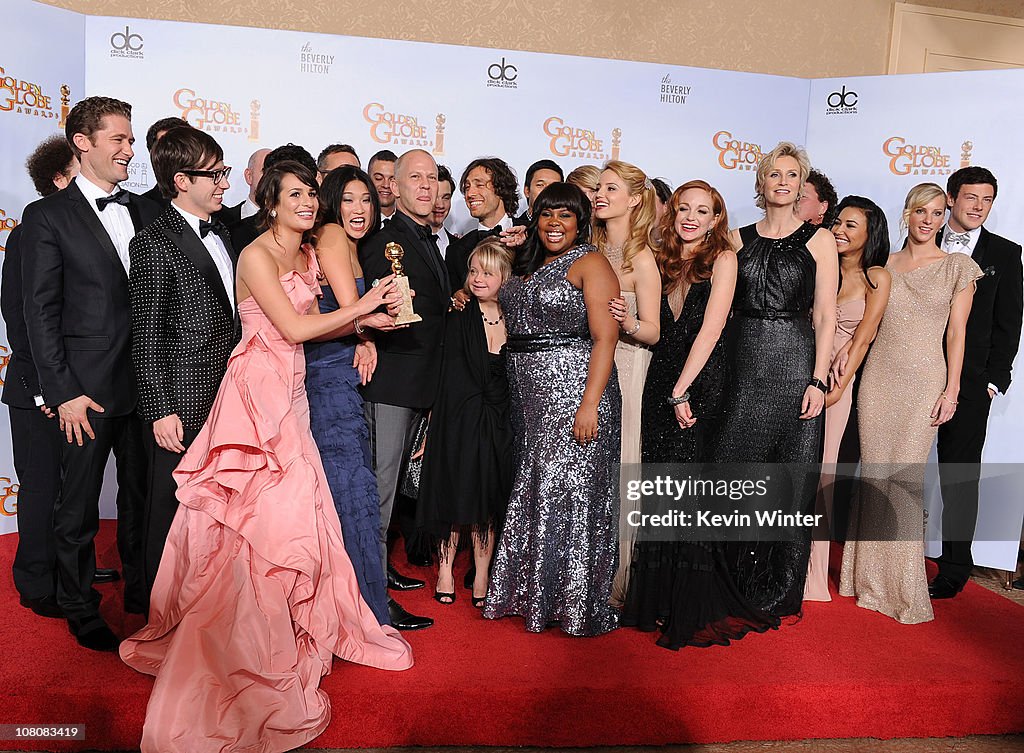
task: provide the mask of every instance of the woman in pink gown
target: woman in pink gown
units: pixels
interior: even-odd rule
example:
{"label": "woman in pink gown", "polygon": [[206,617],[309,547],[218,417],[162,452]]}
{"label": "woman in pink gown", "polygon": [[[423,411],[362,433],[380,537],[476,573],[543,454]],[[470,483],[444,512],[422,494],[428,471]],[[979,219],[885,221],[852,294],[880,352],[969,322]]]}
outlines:
{"label": "woman in pink gown", "polygon": [[[836,209],[836,218],[831,229],[835,239],[840,262],[840,285],[837,297],[837,320],[830,375],[830,390],[826,397],[826,409],[823,466],[816,511],[825,515],[824,521],[831,523],[835,473],[841,442],[852,411],[854,378],[875,338],[889,298],[891,277],[884,267],[889,255],[888,225],[883,212],[872,200],[852,195],[844,198]],[[828,572],[831,525],[824,525],[814,533],[804,594],[804,601],[831,601],[828,583]]]}
{"label": "woman in pink gown", "polygon": [[138,671],[156,676],[140,744],[143,753],[239,751],[270,753],[298,748],[321,734],[330,721],[330,699],[318,687],[336,657],[381,669],[402,670],[413,666],[411,649],[392,627],[381,626],[360,595],[316,445],[310,433],[302,341],[349,332],[360,315],[386,320],[388,314],[371,314],[382,304],[395,304],[390,278],[354,305],[328,314],[308,314],[319,292],[315,255],[303,242],[317,215],[316,175],[298,163],[283,162],[266,170],[256,192],[268,230],[244,251],[238,261],[237,289],[243,337],[233,353],[209,419],[175,471],[180,505],[169,534],[152,594],[149,623],[119,647],[123,660]]}

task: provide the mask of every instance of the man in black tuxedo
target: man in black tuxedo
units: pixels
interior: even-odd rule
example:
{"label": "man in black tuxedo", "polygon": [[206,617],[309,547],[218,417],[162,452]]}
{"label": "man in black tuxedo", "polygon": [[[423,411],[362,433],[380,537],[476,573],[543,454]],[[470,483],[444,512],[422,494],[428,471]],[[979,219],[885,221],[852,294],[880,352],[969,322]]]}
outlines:
{"label": "man in black tuxedo", "polygon": [[[383,254],[389,242],[399,243],[405,253],[401,263],[415,293],[414,309],[423,319],[404,329],[377,334],[378,363],[372,379],[363,389],[365,408],[370,429],[381,508],[381,554],[391,588],[405,589],[423,587],[422,581],[402,577],[387,566],[387,532],[392,516],[400,474],[418,418],[431,407],[439,381],[445,317],[451,294],[447,273],[428,223],[432,213],[437,193],[437,167],[430,153],[417,149],[405,153],[395,162],[395,174],[389,185],[397,200],[397,209],[385,228],[372,236],[359,249],[360,261],[366,280],[380,279],[392,273],[391,264]],[[393,625],[399,629],[418,629],[433,624],[432,620],[408,614],[392,599],[389,603]]]}
{"label": "man in black tuxedo", "polygon": [[[192,128],[191,124],[180,117],[169,117],[158,120],[149,127],[146,134],[146,147],[149,154],[152,168],[153,151],[156,144],[166,133],[175,128],[183,127]],[[161,193],[157,184],[141,195],[159,204],[166,206],[168,200]]]}
{"label": "man in black tuxedo", "polygon": [[937,448],[943,504],[943,547],[938,574],[928,588],[933,599],[952,598],[964,588],[973,568],[971,548],[977,517],[981,461],[991,401],[1008,389],[1011,379],[1011,368],[1019,347],[1022,322],[1022,247],[983,228],[996,197],[997,183],[993,174],[985,168],[972,166],[956,170],[947,181],[948,222],[935,240],[948,253],[968,253],[986,274],[977,283],[966,331],[966,342],[957,409],[952,419],[939,427]]}
{"label": "man in black tuxedo", "polygon": [[226,369],[228,358],[238,339],[235,322],[234,283],[235,258],[225,226],[212,218],[221,206],[230,170],[224,166],[222,149],[210,135],[197,129],[177,129],[162,137],[151,155],[158,185],[171,204],[154,222],[134,237],[130,245],[132,264],[129,279],[133,339],[132,354],[139,387],[138,415],[146,424],[146,443],[150,470],[145,509],[143,549],[147,595],[151,592],[167,536],[177,508],[176,485],[172,473],[206,421]]}
{"label": "man in black tuxedo", "polygon": [[[29,343],[23,310],[20,238],[23,226],[17,225],[8,236],[0,286],[0,302],[11,352],[3,384],[2,402],[8,406],[14,461],[19,487],[17,511],[18,543],[12,570],[21,605],[44,617],[61,618],[63,614],[56,602],[56,560],[53,527],[53,510],[60,491],[60,462],[61,438],[51,414],[47,416]],[[45,197],[65,188],[78,173],[78,161],[64,135],[55,135],[42,142],[28,158],[26,165],[38,195]],[[118,572],[110,571],[106,580],[114,579]]]}
{"label": "man in black tuxedo", "polygon": [[468,258],[479,242],[492,235],[496,235],[512,227],[519,203],[517,181],[515,174],[503,160],[493,157],[475,159],[467,166],[462,175],[459,186],[471,216],[479,222],[476,228],[468,232],[450,246],[445,259],[453,289],[460,289],[464,286],[468,270]]}
{"label": "man in black tuxedo", "polygon": [[455,189],[455,182],[448,168],[442,165],[438,165],[438,193],[431,216],[428,223],[433,233],[436,237],[437,246],[442,259],[446,258],[448,248],[454,241],[458,240],[458,236],[449,232],[444,224],[450,212],[452,199]]}
{"label": "man in black tuxedo", "polygon": [[383,149],[372,155],[368,163],[367,171],[378,194],[381,211],[381,227],[385,226],[393,216],[396,209],[396,197],[391,188],[394,179],[397,156],[392,150]]}
{"label": "man in black tuxedo", "polygon": [[[278,147],[266,153],[261,166],[259,175],[250,184],[250,199],[255,203],[256,188],[264,170],[279,162],[288,161],[297,161],[308,167],[316,174],[317,169],[316,162],[308,151],[299,145],[289,143]],[[238,254],[264,231],[257,226],[256,214],[253,213],[229,228],[232,245]],[[250,159],[250,165],[259,153],[258,151]]]}
{"label": "man in black tuxedo", "polygon": [[352,145],[336,143],[326,146],[317,157],[317,168],[318,182],[322,182],[325,177],[333,170],[346,165],[350,165],[361,169],[361,164],[357,153]]}
{"label": "man in black tuxedo", "polygon": [[552,183],[564,181],[564,174],[560,166],[551,159],[543,159],[531,164],[526,173],[523,188],[523,194],[527,201],[527,209],[519,216],[515,218],[514,224],[518,226],[529,226],[531,219],[531,212],[533,204],[536,198],[546,186]]}
{"label": "man in black tuxedo", "polygon": [[66,439],[61,452],[62,489],[53,517],[58,568],[57,601],[80,645],[96,650],[116,650],[118,641],[99,614],[100,595],[92,587],[95,564],[94,538],[99,526],[99,500],[105,464],[112,450],[117,461],[118,546],[125,577],[125,609],[132,611],[144,610],[139,520],[145,494],[146,467],[141,424],[135,414],[137,390],[131,359],[131,324],[128,285],[130,262],[128,246],[132,236],[159,215],[160,206],[117,187],[127,177],[133,141],[129,104],[107,97],[90,97],[79,102],[67,116],[66,135],[81,164],[81,172],[67,188],[26,207],[21,238],[24,310],[28,336],[45,404],[56,411]]}
{"label": "man in black tuxedo", "polygon": [[[249,190],[246,199],[233,207],[222,207],[214,216],[231,232],[241,221],[253,218],[251,222],[255,222],[255,216],[259,209],[255,199],[256,189],[263,172],[266,155],[270,153],[271,149],[261,148],[252,153],[249,158],[243,176]],[[238,248],[236,252],[242,250]]]}

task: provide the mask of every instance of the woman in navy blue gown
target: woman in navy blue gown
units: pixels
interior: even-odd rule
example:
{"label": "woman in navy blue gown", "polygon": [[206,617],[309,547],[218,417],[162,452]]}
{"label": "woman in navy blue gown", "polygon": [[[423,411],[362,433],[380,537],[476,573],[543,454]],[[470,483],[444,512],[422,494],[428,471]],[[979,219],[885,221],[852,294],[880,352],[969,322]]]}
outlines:
{"label": "woman in navy blue gown", "polygon": [[[389,624],[385,575],[380,562],[379,541],[380,520],[378,492],[369,447],[369,435],[358,385],[371,379],[377,356],[372,341],[365,338],[366,328],[392,329],[394,320],[385,314],[379,313],[356,319],[352,333],[327,342],[306,343],[306,386],[310,410],[311,430],[319,450],[340,521],[345,547],[355,571],[360,592],[381,624]],[[356,250],[358,241],[380,226],[379,200],[368,176],[358,168],[343,165],[326,176],[320,188],[320,215],[313,243],[322,273],[319,309],[322,314],[356,302],[365,290]]]}

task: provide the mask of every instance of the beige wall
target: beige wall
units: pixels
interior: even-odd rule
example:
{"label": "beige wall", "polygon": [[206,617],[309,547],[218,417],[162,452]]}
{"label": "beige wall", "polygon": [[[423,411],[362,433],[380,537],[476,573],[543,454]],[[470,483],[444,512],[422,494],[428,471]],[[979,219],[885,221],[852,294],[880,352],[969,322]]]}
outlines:
{"label": "beige wall", "polygon": [[[47,0],[52,4],[84,13],[265,27],[634,60],[809,77],[885,74],[894,0],[561,0],[433,0],[414,4],[405,0],[224,0],[216,5],[208,0]],[[1024,18],[1022,0],[917,0],[918,4]]]}

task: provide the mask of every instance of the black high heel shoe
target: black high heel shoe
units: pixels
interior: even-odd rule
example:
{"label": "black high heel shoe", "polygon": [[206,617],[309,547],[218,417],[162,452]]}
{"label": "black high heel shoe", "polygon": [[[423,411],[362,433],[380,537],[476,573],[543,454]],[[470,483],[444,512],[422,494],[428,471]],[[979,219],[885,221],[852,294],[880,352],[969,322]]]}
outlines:
{"label": "black high heel shoe", "polygon": [[448,593],[444,592],[435,591],[433,595],[434,600],[443,605],[450,605],[455,603],[457,593],[453,592]]}
{"label": "black high heel shoe", "polygon": [[482,608],[486,600],[486,596],[480,597],[471,596],[472,605],[476,608]]}

